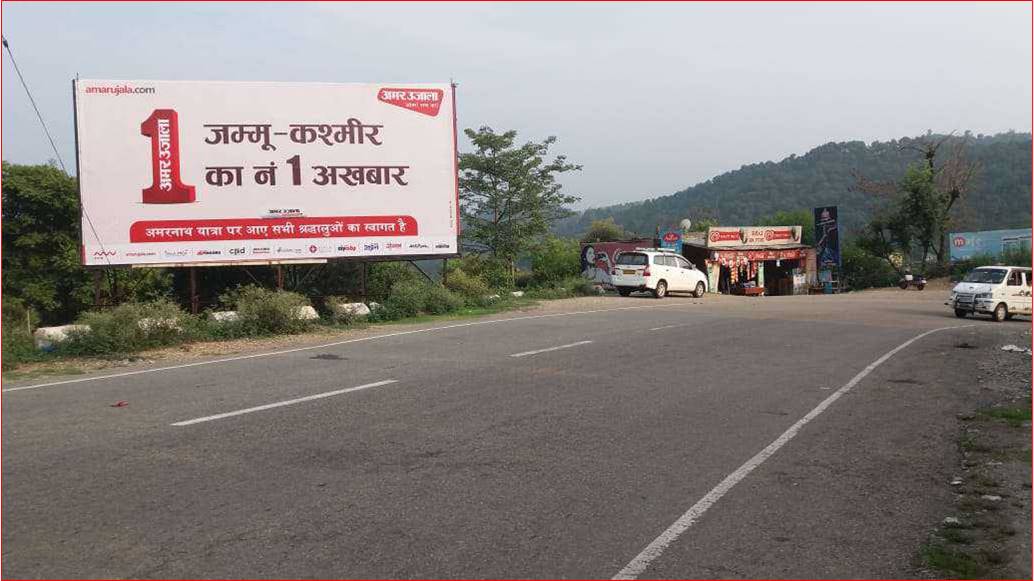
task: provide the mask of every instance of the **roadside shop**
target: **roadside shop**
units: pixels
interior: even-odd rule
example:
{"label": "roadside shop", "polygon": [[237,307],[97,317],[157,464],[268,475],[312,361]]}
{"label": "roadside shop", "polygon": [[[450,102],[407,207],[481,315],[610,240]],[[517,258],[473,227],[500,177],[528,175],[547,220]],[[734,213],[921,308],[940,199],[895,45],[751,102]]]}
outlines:
{"label": "roadside shop", "polygon": [[696,236],[690,235],[683,240],[682,255],[707,272],[709,292],[746,295],[780,295],[807,294],[809,287],[816,283],[816,262],[814,249],[801,243],[802,226],[766,226],[762,227],[714,227]]}

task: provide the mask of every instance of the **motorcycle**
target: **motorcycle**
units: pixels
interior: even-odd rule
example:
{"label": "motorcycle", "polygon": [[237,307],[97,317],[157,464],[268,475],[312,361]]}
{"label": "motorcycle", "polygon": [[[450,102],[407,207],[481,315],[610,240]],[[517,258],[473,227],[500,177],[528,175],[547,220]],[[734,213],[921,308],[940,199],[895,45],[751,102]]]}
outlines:
{"label": "motorcycle", "polygon": [[922,291],[925,287],[927,282],[924,276],[915,277],[910,274],[906,274],[899,282],[899,288],[906,291],[910,286],[914,286],[917,290]]}

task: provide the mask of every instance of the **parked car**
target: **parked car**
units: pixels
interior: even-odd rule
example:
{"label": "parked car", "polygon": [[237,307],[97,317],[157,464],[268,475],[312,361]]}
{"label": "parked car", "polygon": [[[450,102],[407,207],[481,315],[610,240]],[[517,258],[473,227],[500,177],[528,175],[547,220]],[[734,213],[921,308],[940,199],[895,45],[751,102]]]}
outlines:
{"label": "parked car", "polygon": [[965,278],[952,289],[949,299],[945,304],[953,308],[956,316],[961,318],[973,313],[990,314],[995,321],[1003,321],[1017,315],[1032,315],[1032,269],[1027,267],[1003,266],[990,266],[977,268],[968,273]]}
{"label": "parked car", "polygon": [[707,290],[707,280],[705,275],[686,259],[673,251],[665,249],[649,249],[644,248],[619,254],[611,271],[611,282],[621,296],[627,296],[636,291],[650,291],[657,298],[663,298],[669,292],[691,292],[696,297],[701,297]]}

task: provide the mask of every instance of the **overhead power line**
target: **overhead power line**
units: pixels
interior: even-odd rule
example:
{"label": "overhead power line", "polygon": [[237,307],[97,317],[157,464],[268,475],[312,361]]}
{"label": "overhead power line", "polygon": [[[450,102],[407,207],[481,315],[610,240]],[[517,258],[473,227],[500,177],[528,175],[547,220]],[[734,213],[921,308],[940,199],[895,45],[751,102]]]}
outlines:
{"label": "overhead power line", "polygon": [[63,171],[67,174],[67,169],[46,124],[19,67],[14,57],[6,37],[2,37],[2,43],[8,54],[23,87],[51,146],[58,161]]}

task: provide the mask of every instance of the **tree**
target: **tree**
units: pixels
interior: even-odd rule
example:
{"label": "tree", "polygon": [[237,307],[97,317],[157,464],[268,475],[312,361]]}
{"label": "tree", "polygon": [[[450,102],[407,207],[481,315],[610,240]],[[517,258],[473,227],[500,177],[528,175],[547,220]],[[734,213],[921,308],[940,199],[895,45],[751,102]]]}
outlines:
{"label": "tree", "polygon": [[512,278],[514,261],[540,237],[548,232],[553,222],[571,213],[565,206],[580,199],[562,192],[562,186],[556,181],[559,174],[580,170],[581,166],[568,163],[565,156],[557,155],[551,162],[546,159],[549,148],[557,139],[550,136],[540,143],[531,142],[515,147],[516,131],[497,133],[490,127],[482,127],[477,130],[466,129],[465,133],[474,145],[475,152],[461,154],[459,160],[460,174],[459,178],[461,205],[465,227],[464,235],[488,247],[493,255],[509,263]]}
{"label": "tree", "polygon": [[610,218],[593,221],[589,229],[581,238],[581,242],[586,243],[591,243],[615,241],[626,239],[628,235],[622,227],[614,222],[614,218]]}
{"label": "tree", "polygon": [[80,264],[80,220],[76,180],[52,165],[16,165],[3,162],[2,207],[3,226],[2,233],[2,288],[4,294],[19,297],[42,314],[46,321],[68,321],[92,301],[89,276]]}
{"label": "tree", "polygon": [[856,189],[869,195],[874,202],[873,218],[863,229],[859,244],[863,248],[888,261],[901,273],[912,261],[917,261],[923,271],[931,255],[941,264],[947,261],[947,236],[953,224],[954,212],[968,191],[978,170],[978,165],[966,159],[964,141],[955,141],[945,162],[939,165],[936,160],[939,151],[952,136],[948,135],[935,140],[929,137],[903,146],[899,149],[915,151],[921,155],[921,162],[910,164],[898,182],[870,180],[856,173]]}

